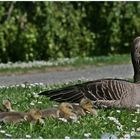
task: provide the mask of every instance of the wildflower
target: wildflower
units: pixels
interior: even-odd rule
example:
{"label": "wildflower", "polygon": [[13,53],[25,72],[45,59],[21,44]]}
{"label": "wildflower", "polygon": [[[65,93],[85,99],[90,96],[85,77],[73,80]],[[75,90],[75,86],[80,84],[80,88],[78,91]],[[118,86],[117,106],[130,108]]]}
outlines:
{"label": "wildflower", "polygon": [[91,133],[84,133],[84,135],[87,139],[88,138],[91,136]]}
{"label": "wildflower", "polygon": [[77,116],[70,116],[70,119],[72,119],[72,122],[77,122],[78,119]]}
{"label": "wildflower", "polygon": [[137,108],[137,111],[135,113],[139,114],[140,112],[140,108]]}
{"label": "wildflower", "polygon": [[37,94],[35,94],[34,97],[37,98],[40,96]]}
{"label": "wildflower", "polygon": [[64,118],[60,118],[58,119],[64,122],[66,122],[68,121]]}
{"label": "wildflower", "polygon": [[21,87],[24,88],[25,88],[25,84],[21,84]]}
{"label": "wildflower", "polygon": [[138,121],[136,120],[132,120],[132,122],[136,123]]}
{"label": "wildflower", "polygon": [[118,131],[119,130],[122,130],[122,126],[117,126]]}
{"label": "wildflower", "polygon": [[36,98],[40,97],[39,96],[37,93],[33,92],[32,95]]}
{"label": "wildflower", "polygon": [[32,101],[30,104],[30,105],[34,106],[35,105]]}
{"label": "wildflower", "polygon": [[140,127],[135,130],[140,131]]}
{"label": "wildflower", "polygon": [[118,125],[117,128],[118,130],[122,130],[122,126],[118,120],[116,118],[112,117],[108,117],[108,119],[112,121],[116,124]]}
{"label": "wildflower", "polygon": [[7,133],[6,132],[5,136],[10,137],[12,137],[12,135]]}
{"label": "wildflower", "polygon": [[116,110],[117,114],[118,113],[122,112],[120,110]]}
{"label": "wildflower", "polygon": [[0,130],[0,133],[5,133],[5,130]]}
{"label": "wildflower", "polygon": [[113,121],[117,124],[120,124],[118,120],[114,117],[108,117],[109,120]]}
{"label": "wildflower", "polygon": [[131,137],[131,135],[129,134],[125,134],[124,137],[126,139],[130,139]]}
{"label": "wildflower", "polygon": [[40,86],[44,86],[44,84],[43,83],[39,83]]}
{"label": "wildflower", "polygon": [[136,114],[131,114],[129,115],[134,116]]}
{"label": "wildflower", "polygon": [[135,131],[131,131],[131,136],[133,136],[137,133]]}
{"label": "wildflower", "polygon": [[[30,84],[31,87],[34,87],[34,84]],[[33,94],[35,94],[34,92]]]}
{"label": "wildflower", "polygon": [[69,136],[65,136],[65,139],[70,139],[70,137]]}
{"label": "wildflower", "polygon": [[140,108],[140,105],[138,104],[135,105],[137,106],[135,107]]}
{"label": "wildflower", "polygon": [[38,104],[42,104],[42,102],[40,101],[38,101]]}
{"label": "wildflower", "polygon": [[53,107],[58,107],[58,105],[53,105]]}
{"label": "wildflower", "polygon": [[31,136],[30,135],[26,135],[26,138],[31,138]]}
{"label": "wildflower", "polygon": [[39,136],[38,139],[43,139],[43,137]]}

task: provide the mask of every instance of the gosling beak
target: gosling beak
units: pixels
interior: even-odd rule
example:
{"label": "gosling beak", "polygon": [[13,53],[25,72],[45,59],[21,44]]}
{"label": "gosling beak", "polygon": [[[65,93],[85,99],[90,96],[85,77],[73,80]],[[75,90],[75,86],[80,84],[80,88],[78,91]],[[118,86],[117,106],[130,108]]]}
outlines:
{"label": "gosling beak", "polygon": [[45,123],[43,119],[39,119],[39,123],[43,125],[44,123],[45,125]]}

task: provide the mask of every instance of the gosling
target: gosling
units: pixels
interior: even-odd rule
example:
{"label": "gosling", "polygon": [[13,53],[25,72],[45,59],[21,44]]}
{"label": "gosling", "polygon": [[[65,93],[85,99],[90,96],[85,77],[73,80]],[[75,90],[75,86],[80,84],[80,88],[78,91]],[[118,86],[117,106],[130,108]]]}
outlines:
{"label": "gosling", "polygon": [[24,112],[1,112],[0,115],[0,122],[7,123],[13,123],[13,124],[21,122],[25,122],[25,121],[33,123],[39,122],[41,123],[43,122],[42,117],[42,113],[38,110],[31,110],[31,111],[26,113]]}
{"label": "gosling", "polygon": [[68,121],[76,121],[77,120],[77,116],[73,111],[73,107],[70,103],[66,103],[64,102],[60,104],[58,108],[53,108],[43,109],[41,110],[42,114],[42,117],[45,118],[51,118],[49,117],[60,119],[58,118],[63,118],[67,120]]}
{"label": "gosling", "polygon": [[94,109],[92,101],[89,99],[87,99],[83,98],[80,102],[80,104],[73,104],[75,103],[72,104],[74,112],[79,116],[86,116],[84,115],[89,114],[97,116],[97,111]]}

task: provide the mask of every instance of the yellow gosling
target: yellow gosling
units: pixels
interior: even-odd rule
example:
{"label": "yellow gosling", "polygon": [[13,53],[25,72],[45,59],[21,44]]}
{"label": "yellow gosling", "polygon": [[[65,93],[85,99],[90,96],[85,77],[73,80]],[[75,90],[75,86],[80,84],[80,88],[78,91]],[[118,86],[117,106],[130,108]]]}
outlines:
{"label": "yellow gosling", "polygon": [[59,114],[59,118],[63,118],[69,121],[76,122],[77,120],[77,116],[73,111],[73,107],[70,103],[66,103],[64,102],[59,105],[58,114]]}
{"label": "yellow gosling", "polygon": [[42,112],[41,111],[36,109],[32,109],[31,111],[25,114],[24,119],[29,122],[33,123],[37,123],[38,122],[42,124],[44,123],[44,120],[42,118]]}
{"label": "yellow gosling", "polygon": [[80,102],[80,106],[84,109],[86,113],[97,116],[97,112],[94,108],[93,106],[93,102],[89,99],[87,99],[83,98]]}

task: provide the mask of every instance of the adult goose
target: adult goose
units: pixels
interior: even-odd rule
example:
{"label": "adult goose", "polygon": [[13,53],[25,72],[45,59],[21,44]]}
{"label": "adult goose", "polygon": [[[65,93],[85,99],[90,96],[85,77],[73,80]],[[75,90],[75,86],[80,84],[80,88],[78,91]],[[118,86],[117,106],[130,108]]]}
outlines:
{"label": "adult goose", "polygon": [[140,104],[140,57],[140,37],[138,37],[134,39],[132,47],[131,52],[132,63],[134,68],[134,82],[135,83],[124,80],[118,79],[102,79],[93,81],[89,81],[81,84],[78,84],[55,90],[44,91],[38,94],[40,95],[44,95],[51,98],[50,99],[50,100],[54,100],[58,102],[65,102],[63,101],[72,102],[81,102],[79,101],[83,98],[89,98],[89,99],[94,101],[95,105],[99,106],[98,107],[102,106],[113,107],[120,107],[133,108],[138,104]]}

